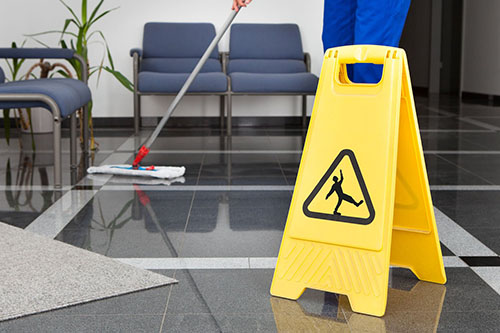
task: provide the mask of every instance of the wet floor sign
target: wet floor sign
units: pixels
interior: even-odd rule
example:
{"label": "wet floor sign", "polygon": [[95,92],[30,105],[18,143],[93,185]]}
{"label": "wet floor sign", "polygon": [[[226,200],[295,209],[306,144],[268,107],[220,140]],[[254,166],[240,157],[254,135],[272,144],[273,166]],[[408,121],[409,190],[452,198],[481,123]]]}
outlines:
{"label": "wet floor sign", "polygon": [[[271,289],[271,295],[297,300],[305,289],[309,288],[347,295],[353,311],[383,317],[386,307],[390,264],[410,268],[420,280],[444,284],[446,280],[418,127],[406,57],[402,49],[380,46],[356,45],[330,49],[326,52],[312,116]],[[372,63],[384,65],[382,79],[378,84],[359,84],[351,82],[347,75],[346,64]]]}

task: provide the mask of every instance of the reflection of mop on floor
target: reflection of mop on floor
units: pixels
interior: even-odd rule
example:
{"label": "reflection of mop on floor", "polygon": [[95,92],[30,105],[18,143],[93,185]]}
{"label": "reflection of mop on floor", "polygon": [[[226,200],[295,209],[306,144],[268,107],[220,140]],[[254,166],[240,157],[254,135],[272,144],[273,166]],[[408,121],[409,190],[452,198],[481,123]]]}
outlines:
{"label": "reflection of mop on floor", "polygon": [[[151,201],[148,195],[144,192],[141,189],[138,185],[134,185],[134,189],[136,193],[138,199],[152,220],[163,239],[167,247],[172,254],[174,258],[179,258],[178,253],[169,237],[167,233],[163,228],[151,204]],[[212,312],[207,302],[203,296],[189,270],[187,268],[184,272],[187,279],[187,283],[191,286],[194,293],[197,297],[201,304],[207,311],[207,313],[214,324],[216,328],[216,331],[222,332],[222,329],[219,324],[215,316]]]}
{"label": "reflection of mop on floor", "polygon": [[358,207],[364,202],[363,200],[356,202],[351,196],[344,193],[342,187],[342,183],[344,180],[342,170],[340,170],[340,175],[341,179],[339,180],[337,176],[333,177],[334,184],[332,186],[330,191],[327,195],[325,200],[327,200],[335,191],[337,194],[338,198],[338,202],[334,210],[334,215],[341,215],[341,214],[338,210],[343,201],[346,201]]}

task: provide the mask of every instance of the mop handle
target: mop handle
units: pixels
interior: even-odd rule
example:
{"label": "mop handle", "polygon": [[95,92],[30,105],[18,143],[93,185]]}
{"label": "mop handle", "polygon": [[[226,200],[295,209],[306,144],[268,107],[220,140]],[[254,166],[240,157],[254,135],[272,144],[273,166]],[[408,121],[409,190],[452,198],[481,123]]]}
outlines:
{"label": "mop handle", "polygon": [[151,146],[157,138],[171,115],[178,105],[181,100],[184,96],[194,80],[199,73],[211,54],[230,26],[239,12],[239,11],[232,10],[230,15],[209,46],[188,78],[175,98],[168,108],[166,113],[151,135],[146,142],[141,148],[133,164],[133,166],[137,167],[139,163],[149,152]]}

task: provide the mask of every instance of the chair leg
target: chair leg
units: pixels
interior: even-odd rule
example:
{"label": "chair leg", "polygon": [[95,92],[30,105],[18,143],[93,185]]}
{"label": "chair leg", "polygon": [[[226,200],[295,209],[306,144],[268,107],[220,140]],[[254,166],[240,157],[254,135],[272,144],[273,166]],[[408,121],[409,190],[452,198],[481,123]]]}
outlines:
{"label": "chair leg", "polygon": [[134,90],[134,131],[135,135],[138,135],[139,133],[140,128],[141,124],[141,99],[139,94],[137,90]]}
{"label": "chair leg", "polygon": [[227,106],[227,135],[230,136],[232,135],[232,94],[230,93],[228,93],[226,98]]}
{"label": "chair leg", "polygon": [[307,95],[303,95],[302,98],[302,127],[304,130],[307,126]]}
{"label": "chair leg", "polygon": [[221,96],[220,97],[220,128],[222,132],[224,129],[224,125],[225,107],[225,96],[223,95]]}
{"label": "chair leg", "polygon": [[77,134],[77,124],[76,113],[73,113],[70,117],[70,161],[71,167],[72,169],[76,168],[77,164],[77,138],[76,140]]}
{"label": "chair leg", "polygon": [[55,119],[53,128],[54,160],[54,188],[58,189],[62,188],[62,176],[61,153],[61,123],[59,119]]}
{"label": "chair leg", "polygon": [[84,128],[82,129],[83,133],[83,147],[84,155],[88,157],[89,149],[89,112],[88,105],[83,106],[83,126]]}

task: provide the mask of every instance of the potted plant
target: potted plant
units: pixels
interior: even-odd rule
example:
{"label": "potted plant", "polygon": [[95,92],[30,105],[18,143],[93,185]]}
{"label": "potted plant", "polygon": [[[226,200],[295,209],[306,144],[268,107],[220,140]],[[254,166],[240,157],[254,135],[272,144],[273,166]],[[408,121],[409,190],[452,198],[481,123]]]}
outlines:
{"label": "potted plant", "polygon": [[[59,47],[72,49],[86,60],[88,67],[88,78],[97,74],[97,83],[103,71],[108,72],[120,82],[128,90],[133,91],[133,83],[115,68],[112,56],[106,39],[104,33],[100,30],[94,30],[93,28],[96,23],[100,21],[110,13],[120,8],[102,9],[105,0],[100,0],[94,8],[88,9],[88,0],[81,0],[80,6],[81,10],[78,16],[77,11],[62,0],[58,0],[67,10],[69,14],[69,18],[65,19],[62,30],[57,30],[47,31],[30,35],[27,36],[45,46],[50,47],[45,43],[37,38],[40,36],[50,34],[60,34]],[[104,54],[97,65],[91,65],[88,55],[90,45],[97,45],[99,44],[103,45],[105,49]],[[97,148],[93,133],[92,110],[92,103],[89,108],[90,148],[94,150]],[[78,78],[81,79],[80,63],[72,59],[70,62]],[[68,78],[68,73],[62,70],[56,72]]]}

